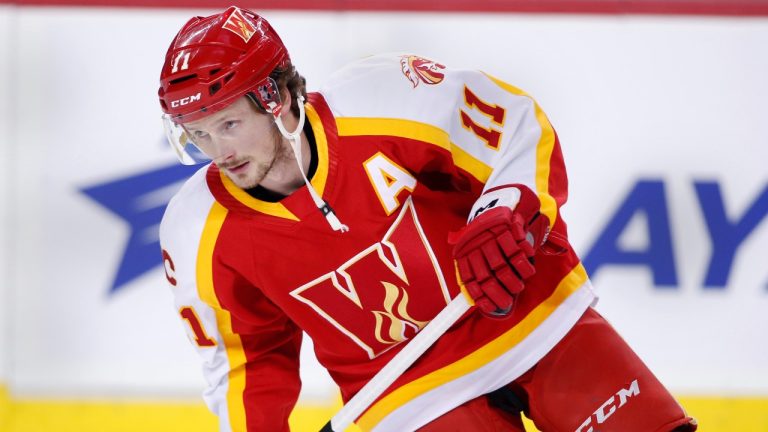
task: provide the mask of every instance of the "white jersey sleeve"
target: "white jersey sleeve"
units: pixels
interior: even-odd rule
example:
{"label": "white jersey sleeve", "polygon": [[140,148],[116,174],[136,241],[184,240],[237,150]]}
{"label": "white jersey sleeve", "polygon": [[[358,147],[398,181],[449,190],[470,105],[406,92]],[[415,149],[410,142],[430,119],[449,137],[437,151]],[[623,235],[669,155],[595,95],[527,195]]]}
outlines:
{"label": "white jersey sleeve", "polygon": [[174,296],[174,305],[182,321],[190,341],[201,358],[203,373],[207,386],[203,394],[204,400],[211,411],[219,417],[221,431],[230,431],[229,411],[227,406],[228,376],[230,366],[225,344],[217,322],[216,310],[200,298],[197,283],[197,258],[207,217],[215,201],[205,185],[206,166],[191,177],[175,197],[170,201],[160,227],[160,238],[167,278]]}

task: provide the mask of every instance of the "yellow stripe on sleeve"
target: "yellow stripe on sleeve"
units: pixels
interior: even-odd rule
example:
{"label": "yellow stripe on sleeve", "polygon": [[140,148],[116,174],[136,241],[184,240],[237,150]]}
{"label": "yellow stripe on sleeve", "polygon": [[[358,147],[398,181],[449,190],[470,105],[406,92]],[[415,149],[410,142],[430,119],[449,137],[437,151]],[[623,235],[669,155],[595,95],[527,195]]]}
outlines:
{"label": "yellow stripe on sleeve", "polygon": [[363,118],[343,117],[337,119],[337,127],[339,136],[390,136],[415,140],[431,144],[441,148],[451,153],[454,164],[470,174],[482,183],[486,182],[490,176],[492,168],[451,142],[448,132],[432,125],[410,120],[391,118]]}
{"label": "yellow stripe on sleeve", "polygon": [[203,301],[215,310],[217,325],[223,341],[230,367],[228,379],[227,402],[227,409],[232,430],[241,431],[246,430],[245,408],[243,398],[245,387],[245,369],[246,359],[242,342],[240,336],[233,331],[230,313],[222,308],[216,295],[213,278],[213,257],[216,241],[227,214],[227,209],[217,202],[213,203],[204,227],[197,256],[197,273],[198,295]]}
{"label": "yellow stripe on sleeve", "polygon": [[351,117],[342,117],[337,119],[337,127],[339,136],[393,136],[407,138],[430,143],[449,151],[451,150],[451,145],[448,133],[437,127],[428,124],[410,120],[391,118],[373,118]]}

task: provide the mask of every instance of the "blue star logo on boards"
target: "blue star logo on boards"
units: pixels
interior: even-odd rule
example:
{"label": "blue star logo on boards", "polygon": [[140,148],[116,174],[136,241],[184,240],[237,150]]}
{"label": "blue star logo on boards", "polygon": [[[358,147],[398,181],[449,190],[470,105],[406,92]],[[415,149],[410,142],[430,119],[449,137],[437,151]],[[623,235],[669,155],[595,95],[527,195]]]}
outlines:
{"label": "blue star logo on boards", "polygon": [[185,180],[201,167],[199,165],[188,166],[175,163],[170,165],[131,175],[81,189],[82,192],[128,224],[130,228],[130,234],[123,253],[122,258],[109,291],[111,295],[132,281],[162,264],[159,236],[159,225],[170,198],[179,190]]}

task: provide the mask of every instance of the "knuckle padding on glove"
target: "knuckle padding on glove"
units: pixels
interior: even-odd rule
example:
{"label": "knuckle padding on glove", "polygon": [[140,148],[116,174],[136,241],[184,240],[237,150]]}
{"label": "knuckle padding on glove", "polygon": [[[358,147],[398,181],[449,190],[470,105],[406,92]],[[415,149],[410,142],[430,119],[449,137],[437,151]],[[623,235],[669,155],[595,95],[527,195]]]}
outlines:
{"label": "knuckle padding on glove", "polygon": [[487,314],[492,314],[498,309],[487,297],[482,297],[475,301],[478,308],[482,311]]}
{"label": "knuckle padding on glove", "polygon": [[500,308],[504,309],[512,305],[513,300],[505,288],[494,278],[490,278],[480,285],[485,296],[491,300],[494,305],[493,309]]}
{"label": "knuckle padding on glove", "polygon": [[479,303],[480,300],[484,295],[479,285],[476,281],[470,281],[465,284],[465,286],[472,297],[475,299],[476,303]]}
{"label": "knuckle padding on glove", "polygon": [[467,256],[474,279],[479,283],[483,282],[487,279],[492,276],[490,269],[486,264],[485,260],[480,250],[473,251]]}
{"label": "knuckle padding on glove", "polygon": [[[498,276],[492,272],[481,250],[473,250],[465,257],[457,260],[460,276],[465,283],[465,286],[470,295],[474,298],[477,305],[480,309],[487,313],[491,313],[498,309],[505,309],[511,307],[512,300],[508,293],[509,287],[505,288],[505,284],[499,281]],[[511,272],[506,261],[497,249],[496,254],[506,268],[506,270]],[[512,274],[512,278],[518,278]]]}
{"label": "knuckle padding on glove", "polygon": [[510,264],[522,279],[527,279],[535,274],[535,268],[530,261],[528,257],[521,253],[519,253],[510,259]]}
{"label": "knuckle padding on glove", "polygon": [[513,268],[507,267],[501,271],[496,274],[498,279],[508,292],[512,294],[516,294],[520,292],[523,288],[523,284],[521,278]]}
{"label": "knuckle padding on glove", "polygon": [[502,254],[502,252],[497,244],[492,242],[488,242],[481,246],[482,252],[490,268],[495,272],[509,265],[506,259]]}
{"label": "knuckle padding on glove", "polygon": [[514,238],[511,232],[507,231],[497,236],[496,241],[503,251],[506,256],[511,256],[515,253],[520,250],[517,242]]}

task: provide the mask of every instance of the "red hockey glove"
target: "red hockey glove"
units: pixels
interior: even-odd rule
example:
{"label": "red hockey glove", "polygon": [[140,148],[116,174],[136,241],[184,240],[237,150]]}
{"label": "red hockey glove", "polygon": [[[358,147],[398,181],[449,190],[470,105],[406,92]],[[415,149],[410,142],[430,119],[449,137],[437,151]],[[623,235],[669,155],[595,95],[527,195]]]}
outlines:
{"label": "red hockey glove", "polygon": [[547,217],[539,213],[540,204],[538,198],[531,190],[520,185],[519,194],[517,188],[507,188],[514,192],[515,204],[514,210],[501,199],[493,199],[484,207],[477,211],[478,215],[457,233],[452,233],[448,241],[455,245],[453,255],[456,261],[459,275],[469,294],[483,313],[492,317],[503,317],[510,314],[514,305],[515,296],[524,288],[524,282],[535,274],[533,258],[537,250],[546,239],[549,223]]}

